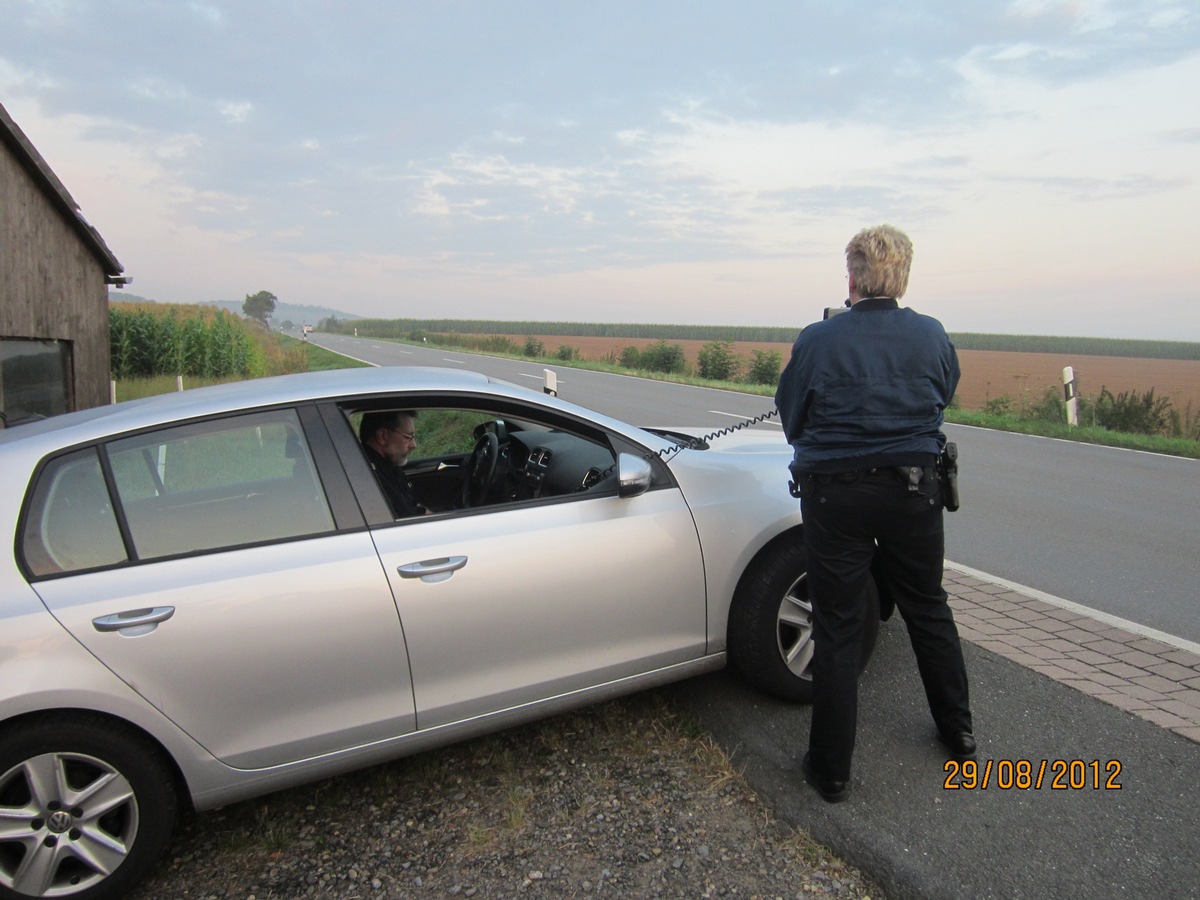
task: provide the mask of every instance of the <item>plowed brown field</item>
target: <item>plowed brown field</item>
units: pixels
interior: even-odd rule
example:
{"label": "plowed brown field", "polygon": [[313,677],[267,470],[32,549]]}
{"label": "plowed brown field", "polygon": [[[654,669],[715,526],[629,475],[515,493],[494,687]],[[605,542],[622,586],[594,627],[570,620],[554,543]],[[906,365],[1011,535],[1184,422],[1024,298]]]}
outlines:
{"label": "plowed brown field", "polygon": [[[1193,417],[1200,415],[1200,361],[1165,360],[1136,358],[963,350],[958,352],[963,375],[957,395],[963,409],[980,409],[987,400],[1008,395],[1018,407],[1023,398],[1031,403],[1041,399],[1047,387],[1062,391],[1062,368],[1068,365],[1073,367],[1080,396],[1096,397],[1104,386],[1113,393],[1130,392],[1143,393],[1153,388],[1157,397],[1169,397],[1174,408]],[[563,345],[575,347],[586,360],[605,360],[611,353],[615,358],[628,345],[642,349],[656,342],[648,339],[592,337],[534,336],[542,341],[548,353]],[[736,354],[746,361],[752,360],[754,349],[778,352],[785,363],[790,354],[790,344],[775,343],[736,342],[734,346]],[[698,354],[706,341],[669,341],[681,345],[691,365],[695,366]],[[526,335],[510,335],[518,347],[524,344]]]}

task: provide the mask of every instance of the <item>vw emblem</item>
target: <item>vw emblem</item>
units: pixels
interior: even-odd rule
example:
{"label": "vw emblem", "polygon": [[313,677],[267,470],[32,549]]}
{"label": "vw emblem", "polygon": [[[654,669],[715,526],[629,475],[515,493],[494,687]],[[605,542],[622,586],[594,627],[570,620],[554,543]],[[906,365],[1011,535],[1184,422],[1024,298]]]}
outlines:
{"label": "vw emblem", "polygon": [[59,810],[53,813],[50,817],[47,824],[50,831],[57,834],[62,834],[71,828],[73,822],[73,818],[69,812]]}

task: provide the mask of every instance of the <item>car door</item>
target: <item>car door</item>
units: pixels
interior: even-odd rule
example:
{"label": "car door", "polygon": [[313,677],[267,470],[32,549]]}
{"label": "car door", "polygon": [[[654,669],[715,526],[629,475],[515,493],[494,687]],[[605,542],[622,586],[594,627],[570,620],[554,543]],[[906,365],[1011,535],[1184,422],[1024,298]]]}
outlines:
{"label": "car door", "polygon": [[610,496],[563,503],[489,508],[473,514],[409,522],[375,529],[375,540],[394,593],[408,640],[418,725],[423,729],[552,697],[697,658],[705,653],[705,603],[703,571],[694,525],[677,489],[670,488],[627,499]]}
{"label": "car door", "polygon": [[[706,649],[706,601],[703,563],[694,522],[679,489],[665,483],[638,496],[622,498],[613,491],[596,495],[587,492],[479,507],[375,524],[372,533],[399,610],[408,643],[418,727],[423,730],[646,673],[703,656]],[[581,433],[594,450],[602,445],[612,463],[615,457],[601,432]],[[416,419],[420,446],[422,424],[435,418],[423,410]],[[345,463],[353,481],[357,453],[350,452]]]}
{"label": "car door", "polygon": [[[168,428],[117,440],[54,461],[42,472],[26,526],[26,558],[42,560],[33,585],[54,616],[104,664],[221,761],[240,769],[274,766],[404,734],[415,727],[415,713],[404,638],[388,582],[368,531],[338,527],[351,490],[336,466],[317,472],[308,434],[329,443],[319,422],[306,433],[295,410],[275,410]],[[117,503],[110,507],[104,469],[117,491]],[[84,536],[71,534],[86,521]]]}

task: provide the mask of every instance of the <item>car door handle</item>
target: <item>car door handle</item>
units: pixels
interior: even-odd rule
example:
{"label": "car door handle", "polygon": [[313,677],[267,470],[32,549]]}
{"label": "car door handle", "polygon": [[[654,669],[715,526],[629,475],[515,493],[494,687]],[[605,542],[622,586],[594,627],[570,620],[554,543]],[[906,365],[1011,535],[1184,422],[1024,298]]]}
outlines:
{"label": "car door handle", "polygon": [[153,625],[171,618],[175,611],[175,607],[171,606],[132,610],[93,619],[93,627],[100,632],[111,632]]}
{"label": "car door handle", "polygon": [[410,579],[421,579],[429,583],[434,583],[446,580],[451,576],[453,572],[464,567],[467,562],[467,556],[454,556],[450,557],[422,561],[399,566],[397,570],[401,578]]}

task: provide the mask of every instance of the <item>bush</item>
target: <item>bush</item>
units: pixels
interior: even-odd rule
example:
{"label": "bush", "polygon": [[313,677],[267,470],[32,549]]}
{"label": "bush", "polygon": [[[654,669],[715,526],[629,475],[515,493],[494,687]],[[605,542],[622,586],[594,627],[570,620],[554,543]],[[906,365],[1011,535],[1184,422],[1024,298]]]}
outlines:
{"label": "bush", "polygon": [[1154,387],[1139,396],[1136,392],[1124,392],[1115,396],[1103,386],[1100,395],[1096,400],[1094,413],[1097,424],[1111,431],[1147,435],[1169,433],[1169,413],[1171,402],[1167,397],[1154,398]]}
{"label": "bush", "polygon": [[436,342],[448,346],[455,346],[486,353],[512,354],[516,355],[519,348],[513,341],[506,337],[497,335],[483,336],[464,335],[456,333],[430,335]]}
{"label": "bush", "polygon": [[1040,401],[1030,405],[1027,409],[1024,417],[1032,420],[1056,423],[1066,423],[1066,403],[1062,396],[1061,392],[1057,387],[1047,387]]}
{"label": "bush", "polygon": [[544,343],[532,336],[526,336],[522,354],[527,357],[535,358],[544,356]]}
{"label": "bush", "polygon": [[782,355],[777,351],[765,351],[757,349],[751,351],[754,358],[747,373],[747,380],[749,384],[764,385],[777,384],[780,375],[782,364]]}
{"label": "bush", "polygon": [[582,358],[579,352],[575,347],[567,345],[560,345],[555,352],[554,357],[559,360],[568,362]]}
{"label": "bush", "polygon": [[640,356],[640,368],[649,371],[667,373],[685,373],[687,368],[687,361],[681,344],[669,344],[664,340],[659,340],[645,349]]}
{"label": "bush", "polygon": [[699,377],[710,380],[723,381],[731,381],[735,379],[740,366],[740,359],[735,355],[733,340],[707,342],[698,353],[698,373]]}
{"label": "bush", "polygon": [[641,361],[641,354],[637,347],[633,346],[628,346],[622,349],[619,358],[619,364],[623,367],[631,369],[636,369],[640,367]]}
{"label": "bush", "polygon": [[1012,397],[1008,395],[1002,395],[998,397],[989,399],[984,403],[983,410],[987,415],[1002,416],[1011,415],[1014,401]]}

